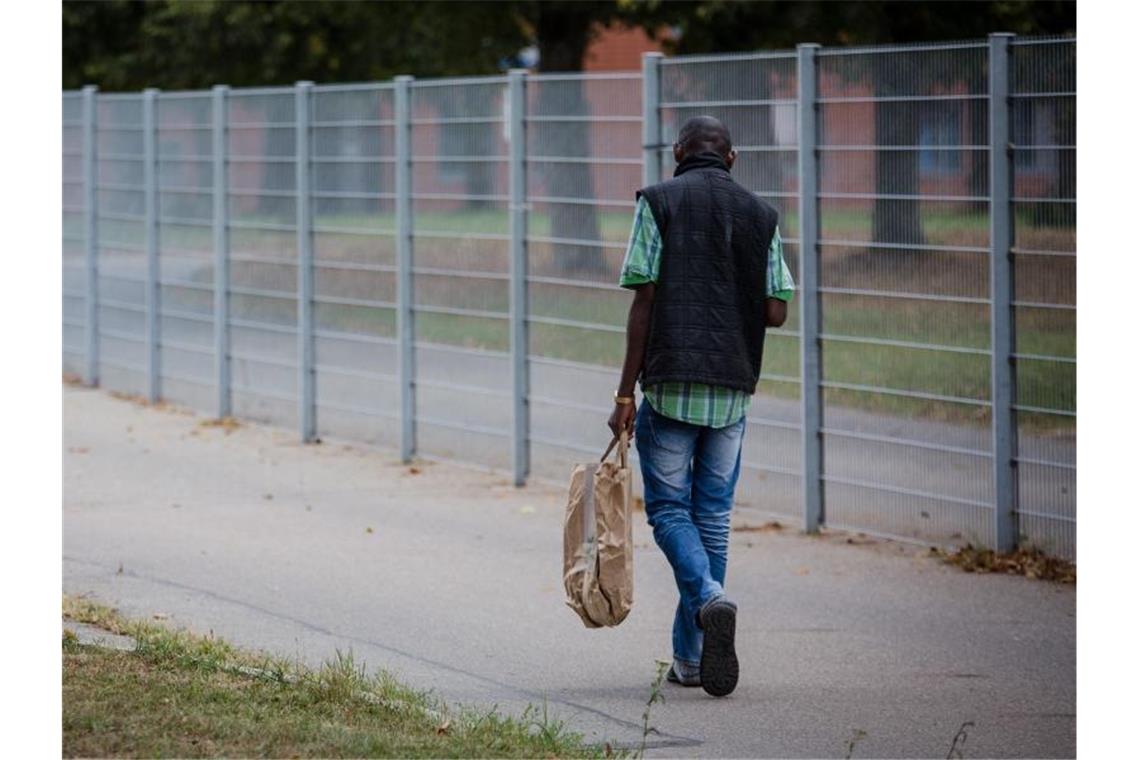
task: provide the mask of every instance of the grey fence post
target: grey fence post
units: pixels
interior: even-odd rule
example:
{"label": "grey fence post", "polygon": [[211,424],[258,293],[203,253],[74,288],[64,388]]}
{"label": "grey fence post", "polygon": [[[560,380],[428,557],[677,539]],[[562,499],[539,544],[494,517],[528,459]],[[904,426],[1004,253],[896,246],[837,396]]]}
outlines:
{"label": "grey fence post", "polygon": [[529,379],[527,318],[529,311],[527,282],[526,131],[526,117],[527,101],[526,93],[527,71],[519,69],[509,71],[510,153],[509,158],[510,226],[510,346],[513,375],[512,389],[513,409],[512,456],[515,486],[523,486],[529,473]]}
{"label": "grey fence post", "polygon": [[232,415],[230,340],[229,321],[229,241],[227,155],[228,85],[216,85],[212,91],[212,136],[213,204],[214,277],[214,341],[216,384],[216,406],[218,419]]}
{"label": "grey fence post", "polygon": [[818,240],[820,223],[818,201],[819,166],[817,112],[817,71],[816,58],[819,46],[814,44],[797,45],[797,64],[799,136],[798,162],[800,190],[799,202],[800,254],[800,306],[802,403],[803,481],[803,527],[806,532],[817,532],[824,519],[824,503],[822,473],[822,408]]}
{"label": "grey fence post", "polygon": [[98,293],[98,252],[97,205],[98,195],[96,185],[97,178],[96,163],[97,159],[96,104],[97,86],[88,85],[83,88],[83,135],[85,239],[86,300],[86,373],[85,382],[92,387],[99,384]]}
{"label": "grey fence post", "polygon": [[989,81],[990,203],[991,361],[994,486],[994,537],[997,551],[1010,551],[1017,545],[1015,430],[1013,406],[1015,389],[1012,305],[1013,287],[1011,252],[1013,237],[1011,198],[1013,167],[1009,113],[1010,45],[1013,34],[1000,33],[989,35]]}
{"label": "grey fence post", "polygon": [[401,413],[401,460],[410,462],[416,452],[414,321],[412,200],[411,153],[411,85],[414,77],[404,75],[395,78],[395,167],[397,280],[397,327]]}
{"label": "grey fence post", "polygon": [[145,211],[146,288],[145,298],[146,314],[147,395],[149,403],[156,403],[160,397],[160,320],[159,245],[157,120],[156,116],[157,88],[148,88],[143,91],[143,104],[144,201]]}
{"label": "grey fence post", "polygon": [[298,81],[295,86],[296,172],[296,221],[298,264],[298,372],[299,427],[302,442],[307,443],[316,439],[315,381],[313,321],[313,237],[310,187],[311,173],[311,138],[310,127],[312,82]]}
{"label": "grey fence post", "polygon": [[643,166],[642,177],[643,187],[661,182],[661,147],[662,134],[660,112],[660,70],[663,57],[659,52],[647,52],[642,54],[642,86],[643,90],[642,117]]}

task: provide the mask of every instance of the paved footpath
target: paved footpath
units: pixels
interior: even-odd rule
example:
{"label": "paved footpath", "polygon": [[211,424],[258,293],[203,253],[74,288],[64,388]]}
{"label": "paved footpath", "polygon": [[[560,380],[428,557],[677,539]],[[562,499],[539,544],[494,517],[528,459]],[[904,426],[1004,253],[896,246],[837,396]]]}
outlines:
{"label": "paved footpath", "polygon": [[[302,447],[293,432],[248,426],[228,432],[178,410],[148,408],[93,389],[64,388],[64,590],[112,604],[131,616],[166,615],[174,624],[317,664],[341,650],[451,701],[516,712],[545,700],[551,712],[590,739],[637,747],[656,658],[667,658],[675,594],[670,573],[642,520],[635,531],[635,607],[627,621],[614,630],[586,630],[564,603],[561,582],[562,490],[540,485],[515,490],[504,476],[427,462],[408,469],[391,454],[330,442]],[[959,726],[971,720],[963,753],[969,757],[1073,757],[1075,753],[1075,588],[1011,577],[975,576],[941,564],[913,546],[739,529],[732,534],[728,589],[739,604],[738,645],[743,676],[735,694],[719,701],[695,690],[666,685],[666,701],[652,708],[648,755],[718,757],[843,757],[858,730],[853,757],[946,757]],[[756,526],[762,518],[740,509],[735,527]]]}

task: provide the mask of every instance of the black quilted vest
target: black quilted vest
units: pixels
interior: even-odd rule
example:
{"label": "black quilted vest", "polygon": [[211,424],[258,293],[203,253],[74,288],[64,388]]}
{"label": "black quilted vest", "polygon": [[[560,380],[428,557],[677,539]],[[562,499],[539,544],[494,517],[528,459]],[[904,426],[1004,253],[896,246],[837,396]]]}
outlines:
{"label": "black quilted vest", "polygon": [[636,196],[646,198],[664,242],[652,311],[645,362],[641,377],[642,387],[668,382],[696,382],[754,393],[759,375],[765,334],[765,303],[768,250],[777,225],[778,213],[774,208],[734,182],[721,156],[706,152],[682,160],[670,180],[639,190]]}

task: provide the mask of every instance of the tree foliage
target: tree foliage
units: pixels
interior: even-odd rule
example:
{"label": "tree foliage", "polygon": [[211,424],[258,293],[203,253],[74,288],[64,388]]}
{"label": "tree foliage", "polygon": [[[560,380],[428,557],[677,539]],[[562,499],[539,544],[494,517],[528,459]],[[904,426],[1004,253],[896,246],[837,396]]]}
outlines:
{"label": "tree foliage", "polygon": [[288,84],[304,78],[319,82],[377,80],[405,73],[423,77],[497,72],[525,45],[538,45],[543,71],[580,70],[585,51],[599,27],[617,23],[640,26],[655,36],[670,28],[665,44],[672,53],[702,53],[790,47],[804,41],[838,45],[974,38],[996,30],[1028,34],[1075,32],[1075,3],[1052,0],[1002,0],[995,2],[901,2],[897,0],[864,0],[847,3],[781,0],[664,2],[660,0],[514,0],[510,2],[347,2],[280,0],[198,0],[192,3],[175,0],[75,0],[63,3],[63,87],[74,88],[93,82],[108,91],[158,86],[167,89],[202,88],[223,82],[235,86]]}

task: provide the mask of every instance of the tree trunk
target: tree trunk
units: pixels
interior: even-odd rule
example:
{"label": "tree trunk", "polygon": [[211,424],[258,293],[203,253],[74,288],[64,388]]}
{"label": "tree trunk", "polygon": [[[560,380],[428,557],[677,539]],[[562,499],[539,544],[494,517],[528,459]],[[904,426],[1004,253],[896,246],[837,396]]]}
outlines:
{"label": "tree trunk", "polygon": [[[592,201],[588,203],[555,202],[548,205],[552,238],[601,241],[593,187],[592,164],[583,163],[542,162],[547,196]],[[540,67],[543,72],[580,72],[596,14],[590,3],[540,3],[536,31],[540,55]],[[591,123],[584,121],[533,122],[536,150],[541,156],[585,158],[590,156]],[[590,113],[580,78],[538,84],[538,115],[586,117]],[[603,249],[595,245],[558,244],[552,246],[557,269],[567,273],[601,273],[606,269]]]}
{"label": "tree trunk", "polygon": [[[925,241],[921,220],[920,204],[913,200],[895,200],[879,198],[874,201],[872,228],[872,238],[875,242],[921,244]],[[877,195],[919,195],[919,175],[918,150],[880,150],[875,153],[875,191]],[[916,146],[919,140],[918,103],[905,101],[893,102],[875,102],[875,139],[878,146]],[[872,70],[875,97],[886,97],[906,93],[905,86],[908,79],[913,78],[913,73],[887,56],[873,56]]]}

